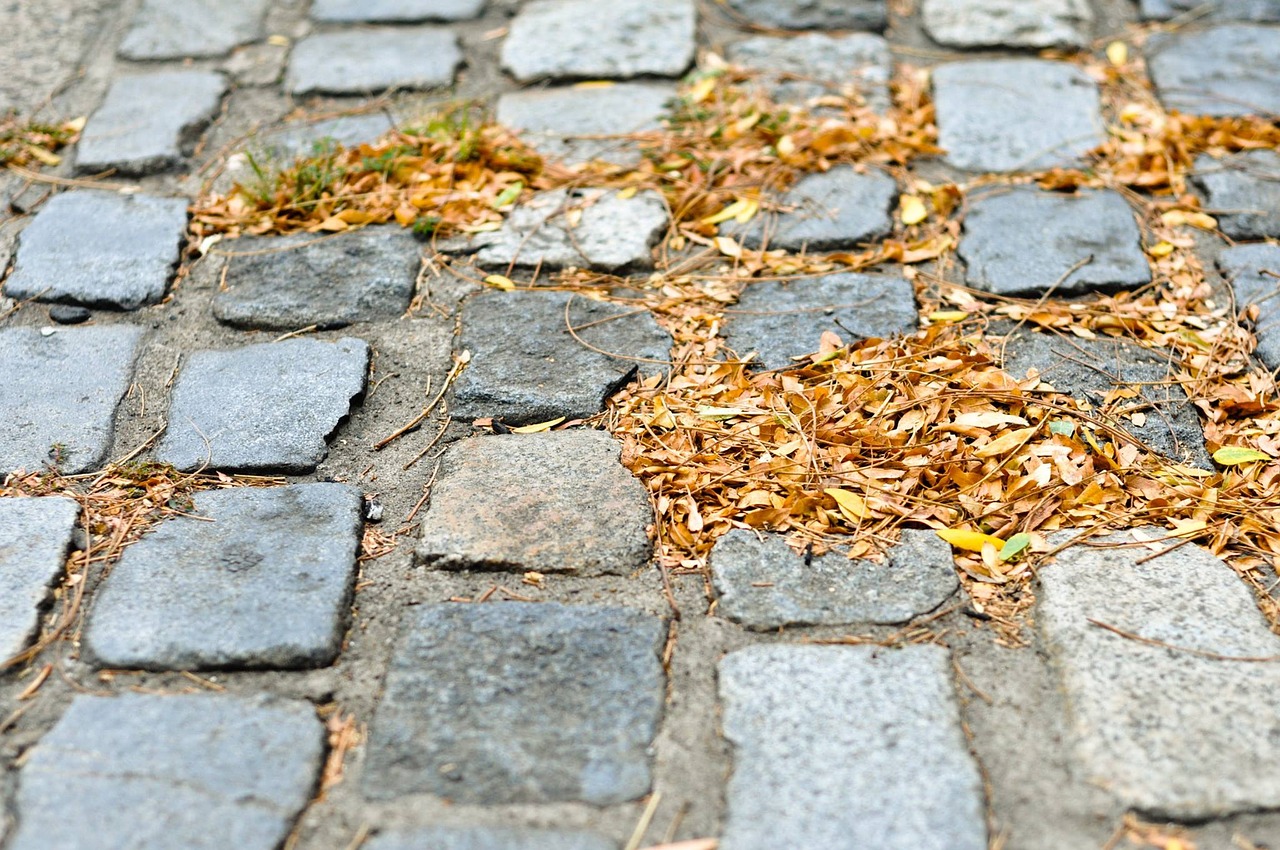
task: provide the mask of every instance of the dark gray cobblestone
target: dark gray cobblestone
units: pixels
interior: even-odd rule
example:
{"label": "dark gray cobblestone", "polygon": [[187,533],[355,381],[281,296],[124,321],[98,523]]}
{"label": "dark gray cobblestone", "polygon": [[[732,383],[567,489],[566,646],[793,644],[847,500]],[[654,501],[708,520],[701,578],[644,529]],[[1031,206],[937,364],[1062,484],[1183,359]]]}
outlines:
{"label": "dark gray cobblestone", "polygon": [[0,500],[0,663],[22,651],[37,629],[39,618],[39,609],[48,598],[51,586],[62,572],[79,514],[79,507],[72,499],[62,497],[10,498]]}
{"label": "dark gray cobblestone", "polygon": [[766,246],[796,252],[848,249],[888,234],[892,225],[889,214],[897,199],[897,185],[891,177],[874,169],[862,174],[850,166],[839,166],[824,173],[815,173],[803,177],[777,201],[782,210],[774,214],[761,212],[745,227],[730,222],[720,227],[723,232],[741,235],[742,242],[749,247]]}
{"label": "dark gray cobblestone", "polygon": [[355,23],[362,22],[385,23],[418,23],[428,21],[457,21],[478,17],[487,0],[315,0],[310,9],[311,18],[328,23]]}
{"label": "dark gray cobblestone", "polygon": [[1258,313],[1254,328],[1257,338],[1256,354],[1270,370],[1280,368],[1280,245],[1268,244],[1237,245],[1224,250],[1219,256],[1218,263],[1220,269],[1232,287],[1235,304],[1238,310],[1256,306]]}
{"label": "dark gray cobblestone", "polygon": [[1280,2],[1275,0],[1184,0],[1138,0],[1142,17],[1161,20],[1181,16],[1194,16],[1201,20],[1280,22]]}
{"label": "dark gray cobblestone", "polygon": [[1219,160],[1206,156],[1197,157],[1192,182],[1204,193],[1207,208],[1218,220],[1221,231],[1234,239],[1280,238],[1280,154],[1273,150],[1261,149],[1229,156]]}

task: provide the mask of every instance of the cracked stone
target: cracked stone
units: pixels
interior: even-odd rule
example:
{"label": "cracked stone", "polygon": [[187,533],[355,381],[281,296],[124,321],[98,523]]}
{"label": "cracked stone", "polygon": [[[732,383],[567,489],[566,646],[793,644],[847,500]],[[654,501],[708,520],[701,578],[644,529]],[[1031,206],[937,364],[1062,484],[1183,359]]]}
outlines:
{"label": "cracked stone", "polygon": [[895,180],[879,171],[862,174],[847,166],[804,176],[777,201],[787,211],[776,213],[760,212],[745,226],[730,222],[721,225],[721,232],[736,236],[748,247],[759,248],[766,240],[769,248],[791,251],[827,251],[853,247],[889,234],[892,226],[890,211],[898,195]]}
{"label": "cracked stone", "polygon": [[429,89],[451,85],[463,58],[454,32],[446,28],[425,26],[368,28],[316,34],[299,41],[293,50],[286,81],[288,90],[297,96],[312,94],[362,94],[390,89]]}
{"label": "cracked stone", "polygon": [[1031,171],[1079,164],[1084,153],[1105,141],[1097,85],[1079,69],[1069,63],[1034,59],[953,62],[936,67],[932,73],[940,146],[947,151],[946,160],[954,167],[972,171]]}
{"label": "cracked stone", "polygon": [[365,795],[381,801],[413,793],[430,793],[465,805],[577,801],[603,806],[633,800],[647,793],[651,784],[648,750],[655,736],[664,698],[664,676],[658,654],[667,632],[661,619],[632,609],[586,605],[492,602],[481,605],[439,604],[409,610],[402,625],[401,640],[392,657],[384,695],[372,722],[363,784]]}
{"label": "cracked stone", "polygon": [[642,83],[621,83],[599,88],[566,87],[510,92],[502,95],[497,102],[496,116],[499,123],[522,131],[522,138],[544,155],[572,165],[597,159],[620,165],[634,165],[640,161],[640,153],[634,142],[626,139],[578,138],[586,136],[617,136],[660,129],[667,102],[677,97],[673,85]]}
{"label": "cracked stone", "polygon": [[957,255],[966,263],[965,283],[971,287],[1004,295],[1038,295],[1051,289],[1054,297],[1083,295],[1096,290],[1110,291],[1147,285],[1151,279],[1150,265],[1141,245],[1141,236],[1133,211],[1123,197],[1116,192],[1083,190],[1074,194],[1047,192],[1032,186],[997,191],[972,197]]}
{"label": "cracked stone", "polygon": [[[460,348],[473,354],[470,363],[455,382],[449,412],[461,421],[490,416],[511,425],[532,424],[563,416],[569,419],[587,418],[601,411],[607,398],[625,385],[641,366],[647,374],[665,368],[670,356],[671,338],[648,311],[635,312],[622,306],[588,299],[566,292],[528,290],[508,292],[488,290],[469,298],[462,306]],[[571,335],[566,320],[577,330]]]}
{"label": "cracked stone", "polygon": [[327,23],[354,23],[363,22],[386,23],[419,23],[428,21],[447,22],[469,20],[479,16],[485,5],[485,0],[314,0],[310,14],[314,20]]}
{"label": "cracked stone", "polygon": [[205,467],[224,470],[275,470],[299,473],[313,471],[327,453],[326,439],[348,414],[351,400],[364,392],[370,356],[368,345],[360,339],[344,338],[334,342],[297,338],[279,342],[251,345],[229,350],[198,351],[188,356],[174,386],[167,429],[157,452],[158,458],[186,472]]}
{"label": "cracked stone", "polygon": [[1271,27],[1242,25],[1221,26],[1169,35],[1156,34],[1148,43],[1146,53],[1148,68],[1158,96],[1165,108],[1191,114],[1230,116],[1253,114],[1265,115],[1280,112],[1280,30]]}
{"label": "cracked stone", "polygon": [[0,663],[21,652],[36,633],[39,623],[39,610],[49,597],[50,588],[62,572],[79,515],[78,503],[68,497],[0,498]]}
{"label": "cracked stone", "polygon": [[857,29],[877,31],[883,30],[887,24],[886,0],[728,0],[731,7],[754,23],[777,29]]}
{"label": "cracked stone", "polygon": [[570,832],[481,827],[465,828],[429,827],[381,832],[364,845],[365,850],[422,850],[427,847],[433,850],[616,850],[615,844],[598,836],[582,832]]}
{"label": "cracked stone", "polygon": [[267,0],[144,0],[119,48],[119,56],[133,60],[164,60],[188,58],[208,58],[225,56],[236,46],[257,40],[262,36]]}
{"label": "cracked stone", "polygon": [[321,667],[336,660],[346,628],[362,528],[360,492],[343,484],[314,483],[271,488],[238,488],[201,492],[194,495],[194,518],[180,517],[168,520],[128,548],[95,597],[84,640],[85,653],[102,667],[161,670]]}
{"label": "cracked stone", "polygon": [[417,550],[417,561],[442,569],[528,571],[582,575],[626,575],[646,566],[652,548],[647,528],[654,521],[645,488],[620,463],[620,444],[606,433],[587,429],[557,432],[472,437],[453,444],[444,454]]}
{"label": "cracked stone", "polygon": [[1232,287],[1237,309],[1256,304],[1259,311],[1254,330],[1257,340],[1256,354],[1270,370],[1280,368],[1280,278],[1280,246],[1273,244],[1236,245],[1223,250],[1218,259],[1218,266]]}
{"label": "cracked stone", "polygon": [[46,336],[37,328],[14,328],[0,331],[0,363],[6,364],[4,380],[0,382],[0,409],[8,413],[0,419],[0,475],[18,470],[38,471],[54,461],[65,474],[79,474],[96,468],[104,461],[111,444],[117,406],[130,385],[135,362],[140,352],[143,330],[130,326],[94,326],[60,330]]}
{"label": "cracked stone", "polygon": [[[144,850],[235,847],[239,850],[270,850],[280,846],[316,788],[324,745],[324,730],[310,703],[218,694],[166,695],[128,693],[112,697],[76,695],[60,720],[29,753],[19,774],[16,798],[17,827],[8,844],[9,850],[42,850],[53,847],[126,847]],[[66,817],[67,799],[75,799],[78,817]]]}
{"label": "cracked stone", "polygon": [[1280,22],[1280,0],[1139,0],[1140,13],[1143,18],[1164,20],[1194,12],[1196,21],[1229,21]]}
{"label": "cracked stone", "polygon": [[1205,155],[1196,159],[1192,182],[1206,197],[1208,209],[1218,220],[1221,231],[1234,239],[1245,240],[1272,238],[1280,238],[1280,154],[1272,150],[1260,149],[1227,156],[1220,160]]}
{"label": "cracked stone", "polygon": [[187,224],[186,199],[74,189],[50,198],[20,236],[15,269],[3,286],[5,294],[18,299],[35,299],[131,311],[163,299],[178,261]]}
{"label": "cracked stone", "polygon": [[940,44],[960,48],[1021,48],[1084,47],[1088,45],[1095,16],[1087,0],[925,0],[921,12],[923,25],[931,38]]}
{"label": "cracked stone", "polygon": [[859,95],[876,111],[885,112],[891,103],[888,85],[892,70],[888,41],[879,36],[862,33],[833,36],[822,33],[808,33],[793,37],[757,36],[732,45],[728,49],[728,59],[733,63],[762,73],[764,84],[772,99],[777,103],[803,104],[815,98],[852,91]]}

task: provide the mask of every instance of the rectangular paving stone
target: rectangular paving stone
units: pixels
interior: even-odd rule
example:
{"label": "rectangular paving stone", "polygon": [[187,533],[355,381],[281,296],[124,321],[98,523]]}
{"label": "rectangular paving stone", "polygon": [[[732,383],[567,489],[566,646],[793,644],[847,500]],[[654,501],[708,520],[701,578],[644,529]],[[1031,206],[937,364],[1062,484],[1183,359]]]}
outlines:
{"label": "rectangular paving stone", "polygon": [[478,17],[485,5],[486,0],[314,0],[310,12],[312,19],[327,23],[350,23],[363,22],[386,23],[418,23],[428,21],[445,22],[467,20]]}
{"label": "rectangular paving stone", "polygon": [[884,112],[891,105],[888,82],[892,73],[889,43],[880,36],[858,33],[834,36],[823,33],[808,33],[792,37],[758,36],[730,45],[727,51],[729,61],[762,74],[762,80],[772,99],[779,103],[802,105],[815,98],[852,92],[877,111]]}
{"label": "rectangular paving stone", "polygon": [[1227,116],[1254,114],[1263,115],[1280,113],[1280,29],[1258,25],[1231,24],[1196,30],[1187,30],[1171,35],[1158,34],[1149,41],[1145,52],[1149,73],[1159,98],[1166,109],[1192,114]]}
{"label": "rectangular paving stone", "polygon": [[[16,801],[17,826],[7,850],[47,850],[51,848],[130,848],[134,850],[170,850],[176,846],[193,850],[271,850],[280,846],[315,789],[324,750],[324,730],[310,703],[216,694],[167,695],[129,693],[113,697],[77,695],[59,721],[29,753],[19,774]],[[67,816],[68,800],[75,800],[76,817]]]}
{"label": "rectangular paving stone", "polygon": [[907,647],[758,645],[731,653],[719,665],[724,735],[733,745],[733,771],[727,790],[728,810],[720,850],[775,850],[782,847],[809,847],[836,850],[985,850],[987,843],[982,783],[961,728],[947,649],[936,646]]}
{"label": "rectangular paving stone", "polygon": [[275,470],[300,473],[312,471],[327,453],[326,439],[348,415],[351,400],[364,392],[370,357],[369,346],[360,339],[342,338],[333,343],[304,337],[219,351],[199,351],[187,356],[172,390],[168,426],[157,450],[157,458],[186,472],[205,467],[224,470]]}
{"label": "rectangular paving stone", "polygon": [[960,48],[1022,48],[1083,47],[1088,46],[1095,15],[1087,0],[924,0],[921,10],[922,23],[929,36],[939,44]]}
{"label": "rectangular paving stone", "polygon": [[289,330],[315,325],[322,329],[338,328],[357,322],[396,318],[405,312],[413,295],[420,264],[420,246],[410,232],[394,226],[374,226],[317,241],[315,233],[275,237],[246,237],[224,245],[223,252],[229,254],[223,286],[213,299],[213,313],[219,321],[239,328]]}
{"label": "rectangular paving stone", "polygon": [[839,551],[809,558],[795,552],[785,541],[785,535],[769,534],[760,537],[753,531],[737,528],[717,540],[710,556],[711,575],[718,597],[717,614],[753,629],[770,630],[797,625],[898,624],[934,610],[954,594],[959,584],[950,547],[932,531],[904,529],[901,542],[890,548],[884,564],[865,559],[851,560]]}
{"label": "rectangular paving stone", "polygon": [[861,29],[877,31],[883,30],[887,24],[886,0],[728,0],[729,6],[751,23],[777,29]]}
{"label": "rectangular paving stone", "polygon": [[784,211],[777,212],[761,211],[745,226],[730,222],[721,225],[721,232],[738,236],[747,247],[758,248],[767,242],[767,247],[796,252],[848,249],[887,235],[892,227],[890,212],[898,196],[895,180],[884,173],[873,170],[861,174],[848,166],[841,166],[822,173],[805,175],[777,201]]}
{"label": "rectangular paving stone", "polygon": [[968,286],[1002,295],[1031,296],[1051,291],[1054,298],[1143,286],[1151,281],[1150,265],[1141,245],[1141,236],[1133,210],[1118,192],[1083,190],[1073,194],[1042,191],[1032,186],[972,194],[957,254],[966,264],[965,282]]}
{"label": "rectangular paving stone", "polygon": [[263,34],[263,20],[267,7],[267,0],[144,0],[119,48],[119,56],[133,60],[160,60],[225,56],[236,46],[259,39]]}
{"label": "rectangular paving stone", "polygon": [[695,47],[695,8],[692,0],[611,0],[607,5],[591,0],[533,0],[522,5],[512,22],[501,52],[502,66],[522,83],[541,78],[562,79],[623,79],[641,76],[679,77],[692,64]]}
{"label": "rectangular paving stone", "polygon": [[187,200],[74,189],[50,198],[20,235],[15,268],[4,284],[4,293],[10,297],[128,310],[162,300],[178,263],[187,223]]}
{"label": "rectangular paving stone", "polygon": [[1196,21],[1208,20],[1221,21],[1229,20],[1271,22],[1280,22],[1280,0],[1139,0],[1140,13],[1143,18],[1164,20],[1194,12]]}
{"label": "rectangular paving stone", "polygon": [[823,331],[830,331],[844,338],[851,333],[860,339],[881,338],[914,332],[918,325],[913,286],[899,276],[850,273],[836,273],[811,278],[753,283],[744,289],[736,305],[727,308],[723,335],[729,346],[742,356],[754,351],[757,355],[755,362],[766,369],[778,369],[794,365],[793,358],[818,351]]}
{"label": "rectangular paving stone", "polygon": [[582,575],[629,574],[646,566],[652,548],[647,528],[654,520],[645,487],[620,464],[620,444],[605,432],[585,430],[473,437],[456,442],[445,452],[422,526],[422,538],[417,549],[418,561],[442,569],[533,571]]}
{"label": "rectangular paving stone", "polygon": [[48,598],[50,588],[62,572],[79,514],[78,503],[66,497],[42,497],[38,498],[0,498],[0,663],[23,651],[36,632],[39,622],[39,609]]}
{"label": "rectangular paving stone", "polygon": [[130,385],[135,362],[141,350],[142,329],[122,325],[60,329],[48,335],[35,328],[0,329],[0,359],[5,377],[0,382],[0,410],[7,412],[0,419],[0,475],[17,470],[37,471],[54,461],[64,473],[75,474],[93,470],[105,460],[113,435],[116,408]]}
{"label": "rectangular paving stone", "polygon": [[113,169],[120,175],[139,176],[175,168],[182,164],[186,152],[195,145],[200,133],[218,110],[227,82],[222,75],[208,71],[180,70],[176,71],[156,71],[119,77],[112,84],[101,106],[90,116],[77,147],[75,164],[81,173]]}
{"label": "rectangular paving stone", "polygon": [[618,136],[660,129],[667,103],[676,97],[675,85],[640,83],[620,83],[601,87],[562,87],[511,92],[501,95],[496,106],[496,121],[508,127],[520,130],[522,138],[542,154],[572,165],[597,159],[621,165],[634,165],[640,161],[640,151],[634,142],[621,138],[582,138],[596,136]]}
{"label": "rectangular paving stone", "polygon": [[1280,154],[1273,150],[1260,149],[1227,156],[1220,160],[1204,155],[1196,159],[1191,181],[1204,195],[1209,212],[1218,220],[1221,231],[1234,239],[1246,240],[1270,238],[1280,238]]}
{"label": "rectangular paving stone", "polygon": [[[1078,780],[1108,789],[1123,805],[1157,819],[1202,820],[1247,810],[1273,809],[1280,805],[1280,775],[1273,769],[1280,756],[1280,714],[1274,698],[1280,683],[1280,664],[1220,661],[1192,653],[1212,653],[1232,657],[1270,657],[1280,654],[1280,641],[1270,631],[1250,591],[1232,569],[1196,545],[1184,545],[1153,560],[1149,548],[1101,548],[1079,545],[1066,550],[1041,570],[1036,617],[1066,694]],[[1182,650],[1144,644],[1090,624],[1090,619]],[[1128,532],[1097,540],[1101,544],[1136,541]],[[1140,532],[1149,540],[1165,536],[1158,528]]]}
{"label": "rectangular paving stone", "polygon": [[364,844],[365,850],[445,850],[616,850],[617,844],[589,833],[482,827],[470,828],[453,828],[429,826],[415,829],[404,829],[381,832]]}
{"label": "rectangular paving stone", "polygon": [[440,26],[366,28],[315,34],[300,41],[293,47],[285,86],[296,96],[312,94],[356,94],[379,93],[389,88],[428,89],[451,85],[462,58],[455,33]]}
{"label": "rectangular paving stone", "polygon": [[947,151],[946,161],[960,169],[987,172],[1031,171],[1079,164],[1082,155],[1105,140],[1097,86],[1082,71],[1069,63],[1036,59],[1007,59],[1003,60],[953,62],[937,66],[932,72],[940,146]]}
{"label": "rectangular paving stone", "polygon": [[470,363],[454,383],[450,412],[459,421],[491,416],[509,425],[534,424],[562,416],[570,419],[587,418],[601,411],[607,398],[627,384],[641,368],[648,375],[665,369],[670,357],[671,338],[648,311],[637,312],[622,306],[585,298],[566,292],[528,290],[507,292],[489,289],[468,299],[462,306],[459,347],[473,354]]}
{"label": "rectangular paving stone", "polygon": [[100,667],[163,670],[318,667],[335,661],[347,625],[362,527],[360,492],[339,483],[311,483],[272,488],[237,488],[196,493],[192,518],[169,519],[128,548],[96,594],[84,639],[85,654]]}
{"label": "rectangular paving stone", "polygon": [[394,123],[386,113],[376,112],[367,114],[349,115],[312,122],[292,122],[256,136],[247,147],[256,156],[284,164],[290,163],[297,157],[311,154],[319,146],[335,143],[349,149],[364,143],[373,143],[394,128]]}
{"label": "rectangular paving stone", "polygon": [[664,677],[658,654],[667,630],[660,619],[631,609],[600,606],[500,603],[423,605],[406,613],[381,700],[372,723],[362,787],[366,796],[380,801],[414,793],[428,793],[460,803],[492,804],[574,801],[605,805],[631,801],[648,792],[651,783],[648,751],[656,732],[664,697]]}
{"label": "rectangular paving stone", "polygon": [[1270,244],[1236,245],[1223,250],[1216,263],[1231,286],[1237,311],[1256,304],[1259,312],[1254,330],[1257,340],[1256,354],[1270,370],[1280,368],[1280,276],[1280,245]]}

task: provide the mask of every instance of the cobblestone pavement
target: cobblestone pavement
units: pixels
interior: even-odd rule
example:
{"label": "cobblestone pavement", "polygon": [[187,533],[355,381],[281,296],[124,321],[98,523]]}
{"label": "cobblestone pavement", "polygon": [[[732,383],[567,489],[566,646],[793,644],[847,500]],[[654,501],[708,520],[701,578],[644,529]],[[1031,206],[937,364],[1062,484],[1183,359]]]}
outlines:
{"label": "cobblestone pavement", "polygon": [[[365,141],[443,96],[484,99],[539,147],[569,160],[634,161],[635,152],[590,136],[655,127],[678,81],[705,48],[768,73],[778,99],[806,99],[825,82],[856,80],[870,105],[885,108],[894,61],[931,65],[945,176],[1069,165],[1104,138],[1097,86],[1074,66],[1034,51],[1100,45],[1130,22],[1207,12],[1145,44],[1152,80],[1167,107],[1210,114],[1280,111],[1280,4],[1271,0],[729,0],[699,5],[689,0],[0,0],[0,106],[90,117],[63,176],[111,171],[125,192],[29,183],[0,172],[0,197],[13,213],[0,228],[0,475],[58,460],[64,473],[90,472],[133,451],[182,470],[285,474],[279,487],[210,491],[76,586],[60,583],[67,553],[86,544],[73,501],[60,497],[0,499],[0,660],[18,654],[49,629],[55,589],[88,612],[70,641],[0,674],[0,848],[619,849],[717,837],[723,850],[970,850],[1156,846],[1116,832],[1127,814],[1180,824],[1199,850],[1280,846],[1280,668],[1223,659],[1276,657],[1280,648],[1249,591],[1223,562],[1193,545],[1152,560],[1144,550],[1067,548],[1039,578],[1031,648],[997,646],[962,594],[949,547],[927,530],[909,531],[883,565],[799,556],[776,538],[735,530],[714,548],[709,578],[678,577],[668,599],[652,562],[652,507],[609,434],[580,428],[541,434],[471,434],[477,416],[519,424],[591,416],[632,374],[632,358],[665,361],[672,339],[650,316],[556,292],[488,290],[421,264],[422,244],[392,225],[317,243],[298,237],[252,237],[216,246],[175,283],[188,201],[229,151],[284,159],[320,138]],[[1065,197],[1030,186],[972,195],[959,249],[965,284],[1005,296],[1141,288],[1152,276],[1134,216],[1122,195],[1096,189]],[[913,331],[919,321],[911,284],[891,271],[752,286],[723,330],[730,346],[782,367],[834,323],[864,337]],[[519,208],[503,229],[470,245],[477,266],[528,280],[533,265],[646,275],[667,214],[658,197],[602,192],[570,233],[556,217],[563,189]],[[1239,246],[1202,242],[1204,265],[1242,301],[1260,303],[1258,357],[1280,367],[1276,280],[1280,232],[1280,158],[1262,151],[1197,164],[1196,188]],[[1083,396],[1120,381],[1163,388],[1138,436],[1168,456],[1211,468],[1197,416],[1154,353],[1110,341],[1060,342],[1021,330],[1008,343],[1007,369],[1038,369],[1061,390]],[[846,248],[886,235],[901,186],[885,173],[838,168],[796,184],[789,201],[836,212],[784,216],[770,237],[775,248]],[[473,360],[452,388],[439,459],[416,460],[441,419],[375,453],[370,447],[419,413],[465,349]],[[929,616],[946,645],[818,646],[809,640],[857,633],[882,637]],[[363,523],[415,529],[393,553],[360,560]],[[1176,652],[1087,626],[1091,617],[1195,652]],[[333,118],[390,87],[401,91],[373,113]]]}

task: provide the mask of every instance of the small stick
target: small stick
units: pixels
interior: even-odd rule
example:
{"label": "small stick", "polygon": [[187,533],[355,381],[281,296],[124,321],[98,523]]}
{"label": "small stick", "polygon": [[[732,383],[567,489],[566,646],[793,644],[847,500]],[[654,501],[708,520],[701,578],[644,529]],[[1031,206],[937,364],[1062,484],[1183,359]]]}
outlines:
{"label": "small stick", "polygon": [[1280,655],[1264,656],[1229,656],[1188,647],[1183,647],[1144,637],[1092,618],[1086,618],[1087,622],[1092,625],[1126,638],[1144,644],[1169,649],[1194,655],[1212,660],[1251,663],[1267,663],[1280,661]]}
{"label": "small stick", "polygon": [[455,359],[455,362],[438,393],[414,420],[398,429],[390,435],[374,444],[372,449],[379,451],[400,437],[417,429],[442,399],[450,386],[470,360],[470,352],[465,351]]}

